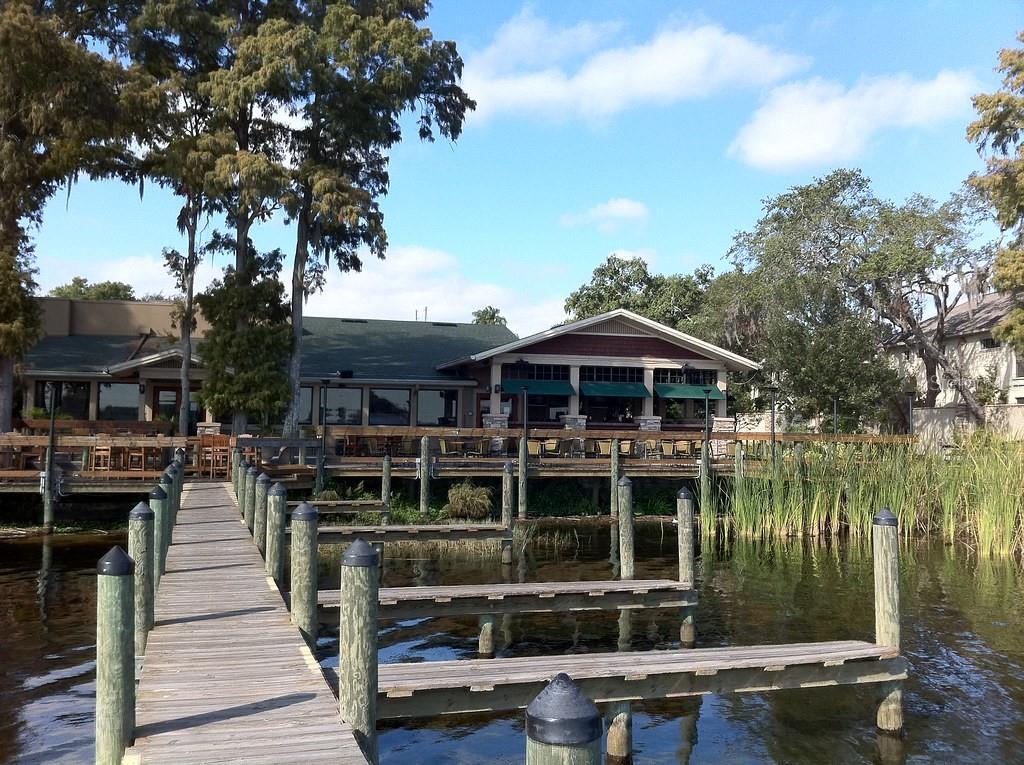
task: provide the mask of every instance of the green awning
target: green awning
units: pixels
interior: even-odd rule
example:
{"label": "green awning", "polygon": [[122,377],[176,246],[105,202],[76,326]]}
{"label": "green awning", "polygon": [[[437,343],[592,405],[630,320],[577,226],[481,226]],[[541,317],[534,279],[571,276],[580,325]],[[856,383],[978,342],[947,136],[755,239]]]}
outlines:
{"label": "green awning", "polygon": [[643,398],[651,395],[645,385],[641,383],[603,382],[581,382],[581,390],[584,395],[591,396],[634,398]]}
{"label": "green awning", "polygon": [[528,395],[555,395],[572,396],[575,392],[571,384],[565,380],[535,380],[501,379],[502,392],[512,394],[521,394],[525,385]]}
{"label": "green awning", "polygon": [[[680,384],[654,384],[655,392],[660,398],[679,399],[688,399],[703,400],[705,396],[705,386]],[[716,386],[708,386],[710,389],[709,399],[716,400],[720,400],[725,399],[725,394]]]}

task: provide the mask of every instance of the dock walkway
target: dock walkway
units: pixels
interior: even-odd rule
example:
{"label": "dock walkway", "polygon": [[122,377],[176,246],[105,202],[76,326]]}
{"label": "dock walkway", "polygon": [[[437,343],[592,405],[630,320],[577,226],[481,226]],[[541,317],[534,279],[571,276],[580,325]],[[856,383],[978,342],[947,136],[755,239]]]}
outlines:
{"label": "dock walkway", "polygon": [[125,754],[124,765],[188,762],[266,764],[287,762],[352,764],[367,764],[350,728],[340,720],[336,701],[318,665],[290,618],[276,585],[264,575],[264,564],[224,483],[190,483],[186,485],[155,608],[155,628],[150,632],[137,697],[135,743]]}

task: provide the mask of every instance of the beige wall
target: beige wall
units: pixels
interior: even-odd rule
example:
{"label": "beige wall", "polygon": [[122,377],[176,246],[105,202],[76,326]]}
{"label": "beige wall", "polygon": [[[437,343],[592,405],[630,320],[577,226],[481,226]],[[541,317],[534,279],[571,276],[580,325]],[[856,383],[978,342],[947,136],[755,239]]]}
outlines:
{"label": "beige wall", "polygon": [[[953,444],[965,436],[973,432],[977,427],[957,406],[926,409],[916,409],[914,413],[915,434],[924,448],[934,450]],[[996,434],[1018,440],[1024,440],[1024,405],[1009,404],[985,406],[986,428]]]}
{"label": "beige wall", "polygon": [[[171,315],[175,304],[168,302],[105,301],[85,301],[41,296],[38,300],[43,312],[42,320],[44,333],[48,336],[89,335],[126,335],[141,334],[152,330],[159,335],[177,335],[178,331],[172,326]],[[200,314],[196,334],[202,337],[210,326]]]}
{"label": "beige wall", "polygon": [[[965,378],[970,380],[987,375],[990,366],[994,366],[996,371],[996,385],[1007,391],[1007,404],[1024,403],[1024,378],[1016,375],[1016,357],[1014,351],[1006,344],[994,349],[982,348],[981,339],[990,336],[986,333],[948,341],[945,346],[946,352],[962,366]],[[909,360],[901,350],[893,353],[901,376],[915,375],[918,391],[923,395],[929,383],[926,379],[923,362],[911,352]],[[940,380],[931,382],[938,385],[939,391],[936,403],[937,407],[959,405],[959,396],[946,381],[940,371]]]}

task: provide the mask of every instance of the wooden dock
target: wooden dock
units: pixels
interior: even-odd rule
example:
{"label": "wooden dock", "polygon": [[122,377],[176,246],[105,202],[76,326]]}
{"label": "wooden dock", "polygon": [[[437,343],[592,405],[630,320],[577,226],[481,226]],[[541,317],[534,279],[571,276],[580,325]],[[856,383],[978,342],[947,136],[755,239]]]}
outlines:
{"label": "wooden dock", "polygon": [[264,564],[224,484],[187,484],[156,601],[156,624],[149,636],[137,698],[135,743],[125,754],[123,765],[149,765],[153,763],[246,763],[252,765],[291,762],[367,763],[349,727],[340,720],[337,703],[317,663],[291,620],[276,585],[264,575]]}
{"label": "wooden dock", "polygon": [[897,681],[906,678],[906,664],[897,649],[858,640],[813,643],[662,651],[629,652],[386,664],[379,665],[378,718],[426,717],[455,713],[484,712],[524,708],[560,671],[568,674],[594,703],[669,698],[711,693],[760,692],[784,689]]}
{"label": "wooden dock", "polygon": [[[697,595],[690,587],[671,580],[587,581],[380,588],[378,616],[383,619],[406,619],[460,615],[567,612],[602,610],[688,607],[697,605]],[[317,603],[324,608],[338,608],[340,604],[340,590],[320,590]]]}

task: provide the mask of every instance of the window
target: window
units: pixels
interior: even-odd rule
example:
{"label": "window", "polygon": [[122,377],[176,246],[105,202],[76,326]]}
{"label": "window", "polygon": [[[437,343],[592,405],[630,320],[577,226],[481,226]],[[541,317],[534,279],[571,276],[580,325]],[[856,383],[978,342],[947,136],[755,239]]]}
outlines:
{"label": "window", "polygon": [[712,369],[696,369],[692,368],[680,369],[660,368],[654,370],[654,384],[682,384],[704,386],[716,386],[718,381],[718,370]]}
{"label": "window", "polygon": [[983,349],[987,350],[991,350],[996,349],[1002,346],[1001,341],[991,337],[983,337],[980,342]]}
{"label": "window", "polygon": [[453,426],[457,424],[458,410],[458,392],[454,390],[420,390],[417,395],[417,425],[429,426],[434,425],[446,425]]}
{"label": "window", "polygon": [[569,380],[569,367],[565,365],[531,364],[521,366],[513,364],[502,364],[502,379],[555,380]]}
{"label": "window", "polygon": [[[55,401],[58,417],[83,420],[88,419],[89,397],[89,384],[84,382],[56,382]],[[35,391],[35,406],[41,409],[49,416],[50,392],[47,387],[47,381],[37,381]]]}
{"label": "window", "polygon": [[1015,371],[1015,378],[1024,378],[1024,353],[1020,352],[1016,352]]}
{"label": "window", "polygon": [[369,425],[401,425],[406,426],[410,424],[410,405],[411,397],[409,389],[370,389]]}
{"label": "window", "polygon": [[644,383],[644,368],[632,367],[604,367],[582,366],[580,370],[580,382],[613,382]]}
{"label": "window", "polygon": [[360,425],[362,421],[362,388],[327,388],[325,397],[326,423],[338,425]]}
{"label": "window", "polygon": [[313,391],[312,387],[304,386],[300,388],[300,393],[298,409],[298,420],[300,424],[312,424],[312,411]]}
{"label": "window", "polygon": [[98,394],[98,409],[97,414],[99,420],[131,421],[138,420],[140,396],[137,383],[100,383]]}

